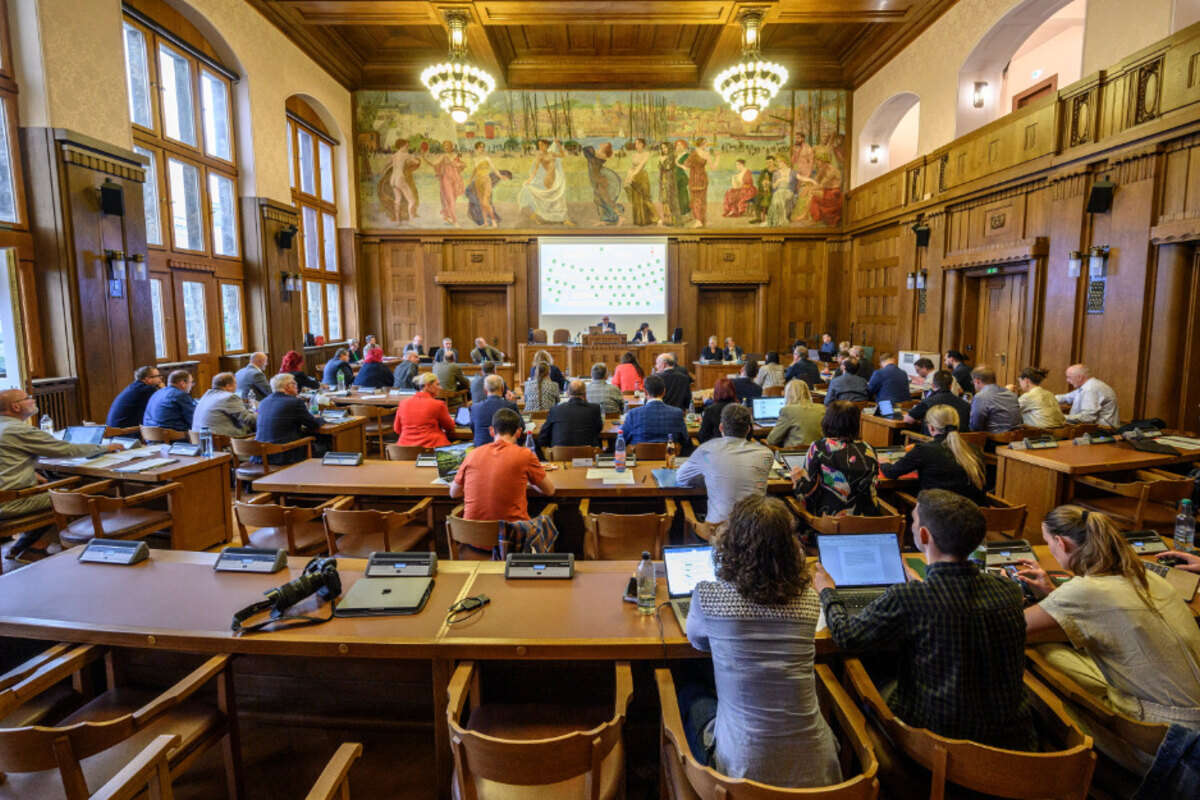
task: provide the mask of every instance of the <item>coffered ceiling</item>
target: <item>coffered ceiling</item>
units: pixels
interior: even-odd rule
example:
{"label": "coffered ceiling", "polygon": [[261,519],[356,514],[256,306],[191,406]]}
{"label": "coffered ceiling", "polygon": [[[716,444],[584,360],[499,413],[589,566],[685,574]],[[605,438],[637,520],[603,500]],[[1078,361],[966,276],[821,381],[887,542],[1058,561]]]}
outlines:
{"label": "coffered ceiling", "polygon": [[448,45],[443,13],[460,8],[469,14],[468,43],[471,58],[496,76],[499,86],[510,88],[708,88],[714,75],[739,57],[739,16],[743,10],[758,9],[765,13],[761,42],[764,55],[789,67],[792,87],[855,87],[866,80],[956,1],[950,0],[595,0],[307,0],[248,0],[348,89],[416,89],[421,69],[445,57]]}

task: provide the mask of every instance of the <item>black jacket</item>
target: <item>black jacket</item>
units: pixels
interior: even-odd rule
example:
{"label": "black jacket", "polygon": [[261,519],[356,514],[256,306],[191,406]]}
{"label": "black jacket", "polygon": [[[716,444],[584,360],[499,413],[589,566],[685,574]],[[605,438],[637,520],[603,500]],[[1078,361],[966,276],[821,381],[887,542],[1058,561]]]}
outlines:
{"label": "black jacket", "polygon": [[964,363],[959,363],[952,371],[953,378],[957,382],[964,393],[971,394],[975,391],[971,374],[971,367]]}
{"label": "black jacket", "polygon": [[300,389],[305,389],[320,390],[320,382],[302,370],[298,370],[289,373],[294,377]]}
{"label": "black jacket", "polygon": [[698,434],[698,439],[701,444],[711,439],[721,436],[719,428],[721,415],[725,407],[733,401],[722,400],[713,402],[705,407],[701,419],[700,428]]}
{"label": "black jacket", "polygon": [[802,358],[787,368],[784,375],[785,381],[789,381],[793,379],[801,379],[811,388],[822,381],[817,363],[807,358]]}
{"label": "black jacket", "polygon": [[966,472],[954,458],[945,442],[946,434],[941,434],[931,441],[917,443],[899,460],[890,464],[881,464],[881,471],[886,478],[894,479],[913,471],[917,471],[920,490],[933,489],[943,489],[957,493],[980,505],[987,505],[986,493],[971,483]]}
{"label": "black jacket", "polygon": [[569,398],[566,403],[560,403],[551,408],[542,426],[537,438],[538,444],[544,448],[554,446],[576,446],[589,445],[598,446],[600,442],[600,435],[604,425],[602,409],[598,404],[592,404],[578,398]]}
{"label": "black jacket", "polygon": [[958,411],[959,421],[958,425],[960,430],[968,430],[970,422],[970,406],[965,400],[949,391],[932,393],[927,397],[908,410],[907,415],[922,422],[922,430],[927,431],[923,421],[929,409],[938,405],[949,405]]}
{"label": "black jacket", "polygon": [[664,381],[665,387],[663,402],[681,409],[686,413],[692,410],[692,394],[691,385],[693,380],[689,374],[676,368],[675,370],[667,370],[657,374]]}
{"label": "black jacket", "polygon": [[713,349],[706,346],[700,353],[700,360],[705,361],[711,361],[718,362],[724,360],[724,350],[721,348]]}
{"label": "black jacket", "polygon": [[[257,441],[277,444],[291,442],[314,433],[323,422],[310,414],[302,398],[275,391],[259,403],[255,438]],[[301,448],[271,457],[271,463],[288,464],[304,460],[306,452]]]}
{"label": "black jacket", "polygon": [[731,380],[739,400],[744,400],[748,398],[755,398],[763,396],[763,388],[752,379],[741,375]]}
{"label": "black jacket", "polygon": [[150,398],[158,388],[140,381],[134,381],[120,392],[114,400],[107,417],[106,425],[110,427],[118,427],[123,428],[141,425],[144,417],[145,410]]}
{"label": "black jacket", "polygon": [[418,387],[413,383],[413,379],[419,374],[419,363],[414,363],[407,361],[403,361],[394,369],[392,387],[404,390],[418,390]]}
{"label": "black jacket", "polygon": [[380,362],[368,362],[363,364],[353,382],[355,386],[371,388],[381,388],[391,386],[393,382],[393,376],[390,370]]}

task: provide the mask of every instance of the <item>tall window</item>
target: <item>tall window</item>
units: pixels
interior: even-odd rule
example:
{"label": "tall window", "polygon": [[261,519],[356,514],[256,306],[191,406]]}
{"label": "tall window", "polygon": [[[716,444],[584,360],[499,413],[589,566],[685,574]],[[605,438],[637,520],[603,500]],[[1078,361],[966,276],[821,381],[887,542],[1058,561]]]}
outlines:
{"label": "tall window", "polygon": [[13,57],[8,30],[7,0],[0,0],[0,226],[9,229],[26,229],[27,225],[17,130],[18,126],[17,87],[13,70]]}
{"label": "tall window", "polygon": [[315,113],[305,104],[294,98],[288,101],[287,128],[287,149],[291,164],[290,180],[293,200],[300,218],[300,255],[302,272],[305,282],[305,322],[307,332],[330,341],[341,340],[345,334],[342,323],[342,291],[338,256],[333,154],[336,143],[321,126]]}
{"label": "tall window", "polygon": [[[168,31],[132,8],[125,7],[124,38],[130,116],[135,152],[149,160],[143,192],[150,265],[156,352],[161,360],[175,360],[242,352],[248,347],[242,323],[242,276],[237,156],[234,144],[232,99],[234,76],[211,55],[211,49],[195,29]],[[237,321],[237,334],[233,336],[232,319]],[[236,292],[236,311],[230,310]]]}

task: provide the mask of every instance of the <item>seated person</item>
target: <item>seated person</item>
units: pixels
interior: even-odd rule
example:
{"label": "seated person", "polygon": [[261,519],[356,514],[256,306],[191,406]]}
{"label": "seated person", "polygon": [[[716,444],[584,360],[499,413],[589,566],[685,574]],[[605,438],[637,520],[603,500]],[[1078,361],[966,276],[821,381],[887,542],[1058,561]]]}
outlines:
{"label": "seated person", "polygon": [[765,354],[765,361],[755,378],[755,382],[764,389],[775,386],[784,386],[786,382],[785,372],[780,362],[780,357],[777,351],[770,351]]}
{"label": "seated person", "polygon": [[561,397],[559,385],[550,378],[550,365],[543,361],[535,363],[533,376],[526,382],[524,388],[524,408],[526,412],[548,410],[558,403]]}
{"label": "seated person", "polygon": [[520,444],[524,429],[522,417],[514,410],[502,408],[494,414],[491,425],[492,443],[471,450],[461,464],[449,488],[450,498],[464,497],[463,519],[516,521],[528,519],[527,490],[531,487],[544,496],[554,495],[555,488],[535,454]]}
{"label": "seated person", "polygon": [[780,787],[815,787],[832,785],[842,780],[835,737],[822,716],[815,691],[814,640],[819,608],[805,556],[793,533],[794,521],[783,502],[757,494],[744,498],[735,505],[724,533],[714,541],[715,581],[701,581],[694,589],[686,623],[688,639],[696,649],[712,653],[712,673],[715,677],[715,701],[703,683],[680,683],[679,702],[690,750],[700,763],[732,778],[752,780]]}
{"label": "seated person", "polygon": [[340,348],[335,351],[334,356],[324,365],[322,381],[326,386],[337,387],[337,376],[342,374],[344,386],[350,386],[354,380],[354,372],[350,365],[350,357],[348,348]]}
{"label": "seated person", "polygon": [[623,393],[632,393],[642,390],[645,374],[636,357],[632,352],[627,352],[621,357],[621,361],[614,370],[611,383]]}
{"label": "seated person", "polygon": [[587,402],[599,405],[604,414],[620,414],[624,407],[624,400],[621,390],[612,384],[607,382],[607,366],[601,362],[596,362],[590,370],[591,380],[587,383],[586,390]]}
{"label": "seated person", "polygon": [[862,402],[870,401],[870,392],[868,382],[858,374],[860,363],[852,357],[848,357],[841,362],[841,373],[832,378],[828,385],[823,403],[828,406],[837,401]]}
{"label": "seated person", "polygon": [[868,390],[875,401],[889,400],[896,405],[906,402],[910,399],[909,376],[897,365],[895,356],[890,353],[884,353],[880,359],[880,368],[872,373],[868,381]]}
{"label": "seated person", "polygon": [[416,350],[409,350],[404,353],[402,362],[397,365],[392,374],[392,387],[396,389],[418,391],[417,379],[420,374],[419,370],[420,358]]}
{"label": "seated person", "polygon": [[237,438],[246,437],[256,429],[256,414],[248,410],[243,399],[236,394],[236,379],[232,372],[222,372],[213,377],[211,387],[195,406],[191,431],[201,431],[206,427],[212,434]]}
{"label": "seated person", "polygon": [[1021,392],[1018,399],[1023,424],[1030,427],[1049,429],[1065,426],[1067,422],[1055,395],[1041,385],[1049,371],[1033,367],[1026,367],[1018,376],[1018,384]]}
{"label": "seated person", "polygon": [[423,345],[423,335],[417,334],[412,339],[410,343],[406,344],[402,352],[402,355],[411,352],[409,351],[416,352],[419,357],[426,355]]}
{"label": "seated person", "polygon": [[873,447],[859,439],[860,410],[850,401],[837,401],[827,407],[821,424],[823,436],[811,445],[806,456],[805,466],[796,468],[791,474],[795,495],[812,515],[840,516],[845,515],[880,516],[876,493],[879,465]]}
{"label": "seated person", "polygon": [[986,431],[992,433],[1005,432],[1021,426],[1022,418],[1016,394],[996,384],[996,376],[994,371],[985,365],[978,365],[971,373],[975,392],[971,403],[970,426],[972,431]]}
{"label": "seated person", "polygon": [[720,437],[710,439],[696,448],[675,474],[678,485],[688,487],[704,487],[708,500],[705,522],[714,524],[724,522],[729,516],[735,503],[744,497],[751,495],[765,496],[768,477],[774,460],[772,450],[749,439],[753,426],[751,415],[748,409],[738,404],[727,404],[721,414]]}
{"label": "seated person", "polygon": [[600,446],[600,434],[604,427],[603,413],[600,406],[586,401],[587,388],[582,380],[574,380],[569,383],[567,401],[553,406],[543,422],[537,438],[537,443],[544,448],[555,446]]}
{"label": "seated person", "polygon": [[666,442],[669,435],[673,437],[682,448],[688,440],[683,411],[676,407],[663,402],[665,384],[661,375],[653,374],[645,378],[646,404],[632,408],[626,415],[623,431],[627,444],[635,444],[643,442]]}
{"label": "seated person", "polygon": [[744,401],[762,396],[762,388],[756,381],[759,370],[758,364],[751,358],[743,364],[738,377],[732,379],[732,383],[739,401]]}
{"label": "seated person", "polygon": [[702,349],[699,359],[703,362],[720,362],[724,360],[724,350],[720,347],[718,338],[714,335],[709,337],[706,347]]}
{"label": "seated person", "polygon": [[505,386],[502,378],[494,374],[488,374],[483,381],[486,394],[480,401],[471,403],[470,411],[474,445],[478,447],[492,442],[491,427],[491,422],[495,413],[502,408],[506,408],[519,412],[517,405],[505,397]]}
{"label": "seated person", "polygon": [[[470,389],[470,396],[472,403],[481,402],[484,400],[487,394],[485,384],[487,376],[495,374],[495,363],[490,361],[485,360],[480,365],[480,373],[469,379]],[[503,388],[502,394],[508,393],[508,389],[501,378],[501,384]]]}
{"label": "seated person", "polygon": [[962,394],[971,394],[974,390],[971,367],[965,363],[967,358],[962,352],[955,350],[949,350],[945,352],[944,361],[946,368],[950,370],[958,387]]}
{"label": "seated person", "polygon": [[601,333],[617,333],[616,325],[610,319],[608,315],[602,317],[599,326],[601,329]]}
{"label": "seated person", "polygon": [[850,348],[849,353],[851,357],[858,361],[859,366],[858,375],[869,382],[869,381],[875,371],[870,359],[866,357],[865,352],[862,346],[855,345]]}
{"label": "seated person", "polygon": [[895,479],[914,471],[918,472],[919,490],[942,489],[962,495],[978,505],[987,505],[985,486],[986,475],[981,454],[958,434],[958,412],[947,404],[932,407],[925,417],[927,427],[934,440],[915,442],[898,461],[880,465],[884,478]]}
{"label": "seated person", "polygon": [[818,364],[808,357],[808,347],[803,341],[793,349],[793,363],[788,367],[783,376],[785,384],[795,379],[803,380],[811,388],[822,382]]}
{"label": "seated person", "polygon": [[[928,410],[937,405],[945,405],[954,408],[958,413],[958,420],[956,424],[959,430],[968,430],[970,421],[970,405],[952,390],[954,379],[951,372],[944,370],[938,370],[930,377],[931,391],[920,402],[905,412],[903,420],[908,424],[923,423]],[[923,425],[924,432],[928,433],[928,429]]]}
{"label": "seated person", "polygon": [[362,359],[362,349],[357,339],[350,339],[347,346],[350,364],[354,364],[359,363]]}
{"label": "seated person", "polygon": [[785,450],[806,449],[823,435],[821,426],[825,413],[824,406],[813,401],[808,385],[804,380],[795,379],[788,382],[784,392],[785,403],[776,422],[767,437],[767,444]]}
{"label": "seated person", "polygon": [[269,362],[266,353],[256,352],[250,355],[250,363],[236,372],[237,388],[237,393],[245,399],[261,400],[271,393],[269,383],[264,371]]}
{"label": "seated person", "polygon": [[141,425],[157,427],[180,431],[187,431],[191,429],[197,401],[190,395],[194,382],[192,374],[186,370],[178,369],[169,374],[167,387],[157,392],[149,399]]}
{"label": "seated person", "polygon": [[543,362],[547,364],[549,378],[562,390],[566,385],[566,377],[554,363],[553,358],[546,350],[541,350],[534,354],[529,376],[530,380],[534,377],[538,363]]}
{"label": "seated person", "polygon": [[[1176,724],[1194,728],[1200,726],[1200,632],[1190,610],[1166,579],[1146,569],[1133,548],[1105,514],[1065,504],[1050,511],[1042,522],[1042,536],[1057,562],[1075,576],[1057,588],[1035,561],[1024,561],[1018,576],[1045,598],[1024,611],[1028,636],[1060,642],[1036,646],[1041,654],[1101,702],[1119,712],[1147,722]],[[1096,743],[1105,749],[1103,735]]]}
{"label": "seated person", "polygon": [[440,362],[446,359],[447,355],[453,354],[457,361],[457,351],[454,349],[452,340],[448,337],[443,339],[440,347],[435,349],[433,353],[433,362]]}
{"label": "seated person", "polygon": [[372,334],[367,334],[364,338],[363,348],[364,352],[374,346],[379,347],[376,335]]}
{"label": "seated person", "polygon": [[840,648],[851,651],[898,650],[887,654],[887,663],[895,666],[894,685],[873,675],[890,709],[907,724],[950,738],[968,740],[995,747],[1028,751],[1037,749],[1037,739],[1023,682],[1025,641],[1022,592],[1013,581],[983,572],[968,558],[985,537],[985,522],[976,505],[960,495],[938,489],[920,492],[912,523],[913,540],[928,564],[926,578],[893,586],[859,613],[851,617],[838,597],[833,581],[821,565],[816,567],[812,584],[819,592],[830,634]]}
{"label": "seated person", "polygon": [[443,352],[443,358],[436,361],[433,366],[433,373],[437,376],[442,387],[448,391],[461,391],[470,389],[470,383],[463,372],[461,367],[457,362],[456,353],[452,350]]}
{"label": "seated person", "polygon": [[291,374],[296,381],[299,389],[308,389],[316,391],[320,389],[320,384],[316,379],[306,373],[303,368],[305,357],[296,351],[292,350],[286,353],[282,359],[279,374]]}
{"label": "seated person", "polygon": [[828,362],[833,360],[833,357],[838,353],[838,348],[829,332],[821,334],[821,342],[818,349],[820,360]]}
{"label": "seated person", "polygon": [[127,428],[141,425],[149,399],[162,387],[162,376],[158,368],[152,365],[138,367],[134,374],[134,380],[119,393],[111,405],[106,421],[108,427]]}
{"label": "seated person", "polygon": [[726,337],[725,342],[725,346],[723,352],[723,360],[727,362],[740,362],[744,356],[744,351],[736,343],[733,337]]}
{"label": "seated person", "polygon": [[922,386],[927,385],[930,379],[929,376],[935,371],[935,367],[933,363],[930,359],[922,357],[918,359],[914,362],[914,369],[917,375],[911,382]]}
{"label": "seated person", "polygon": [[686,370],[678,366],[675,356],[669,353],[662,353],[656,360],[656,374],[663,380],[665,388],[662,400],[667,404],[679,408],[685,413],[691,410],[693,403],[691,386],[695,381]]}
{"label": "seated person", "polygon": [[470,354],[473,363],[482,363],[486,361],[490,361],[496,363],[500,363],[504,361],[504,353],[495,348],[487,344],[486,339],[479,337],[474,340],[475,345]]}
{"label": "seated person", "polygon": [[1092,376],[1090,368],[1085,364],[1080,363],[1068,367],[1066,371],[1066,380],[1073,390],[1057,397],[1058,402],[1072,404],[1066,420],[1071,423],[1094,423],[1104,427],[1115,428],[1120,426],[1118,403],[1114,390],[1107,384]]}
{"label": "seated person", "polygon": [[397,444],[404,446],[419,446],[430,449],[450,444],[449,435],[454,433],[455,425],[448,411],[446,403],[437,397],[441,388],[437,378],[433,373],[421,373],[417,380],[422,389],[398,405],[393,427],[398,436]]}
{"label": "seated person", "polygon": [[655,336],[650,328],[649,323],[642,322],[632,338],[632,343],[653,343],[657,341]]}
{"label": "seated person", "polygon": [[394,374],[382,363],[383,351],[378,347],[370,347],[365,351],[363,364],[354,380],[353,385],[366,389],[372,389],[390,387],[394,381]]}
{"label": "seated person", "polygon": [[[258,407],[255,440],[263,443],[284,444],[315,434],[322,424],[322,420],[311,415],[305,402],[298,396],[299,388],[293,375],[282,371],[271,379],[272,394],[262,400]],[[283,465],[303,461],[306,457],[306,452],[302,447],[282,453],[269,456],[270,464]],[[323,449],[314,443],[313,456],[321,455]]]}
{"label": "seated person", "polygon": [[711,397],[704,407],[697,439],[702,444],[721,435],[719,428],[721,415],[725,407],[730,404],[736,404],[738,400],[731,380],[722,376],[715,383]]}

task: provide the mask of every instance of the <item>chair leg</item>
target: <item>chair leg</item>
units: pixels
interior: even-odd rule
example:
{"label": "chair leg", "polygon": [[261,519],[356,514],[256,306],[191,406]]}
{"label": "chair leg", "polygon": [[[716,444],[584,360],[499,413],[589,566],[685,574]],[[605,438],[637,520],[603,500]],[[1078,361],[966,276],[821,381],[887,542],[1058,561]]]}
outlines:
{"label": "chair leg", "polygon": [[244,796],[244,782],[242,768],[240,738],[234,686],[231,673],[232,666],[227,666],[218,684],[218,702],[225,714],[227,729],[225,736],[221,739],[222,758],[225,771],[227,794],[228,800],[241,800]]}

